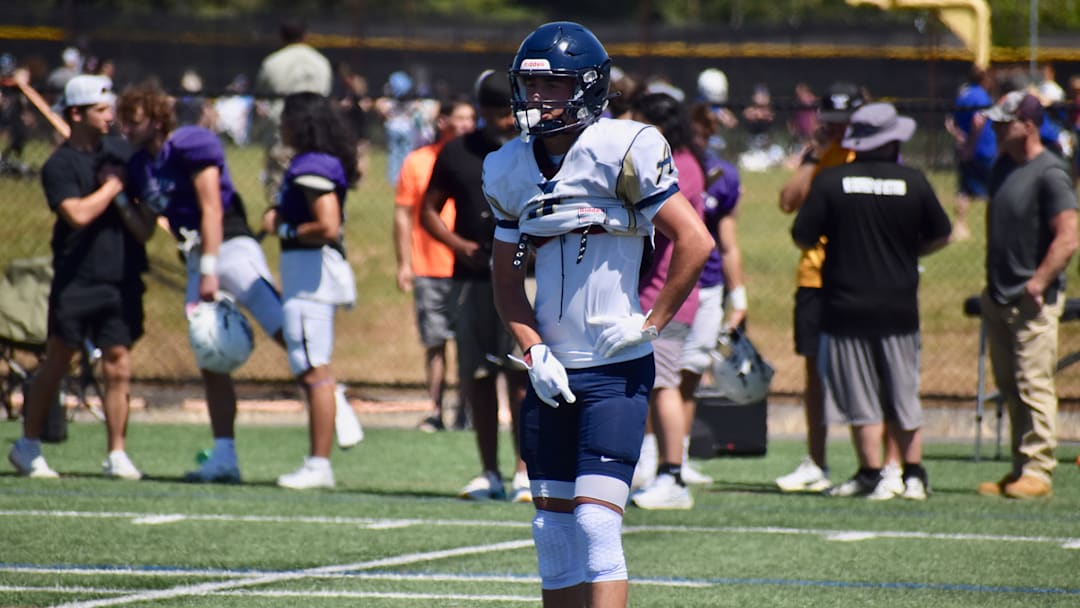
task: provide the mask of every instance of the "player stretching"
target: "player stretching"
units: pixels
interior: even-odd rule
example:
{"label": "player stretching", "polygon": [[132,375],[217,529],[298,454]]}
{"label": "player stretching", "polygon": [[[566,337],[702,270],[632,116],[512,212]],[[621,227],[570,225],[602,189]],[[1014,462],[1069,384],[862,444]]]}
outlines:
{"label": "player stretching", "polygon": [[[234,188],[225,162],[224,149],[214,133],[202,127],[188,126],[177,128],[172,103],[162,91],[147,86],[124,91],[118,102],[118,112],[125,136],[140,150],[128,162],[127,187],[128,194],[165,217],[174,236],[179,240],[186,259],[188,281],[185,297],[185,310],[190,311],[201,301],[213,301],[223,291],[231,295],[252,314],[268,335],[282,343],[282,305],[264,256],[248,225],[243,204]],[[211,456],[198,470],[186,473],[186,480],[201,482],[240,482],[240,476],[234,444],[236,404],[235,388],[230,374],[201,369],[215,443]]]}
{"label": "player stretching", "polygon": [[[523,41],[510,69],[516,121],[526,137],[509,142],[484,160],[484,190],[498,219],[493,254],[493,276],[497,308],[524,352],[532,385],[520,411],[521,452],[527,465],[536,512],[533,529],[545,606],[626,606],[628,592],[627,571],[621,543],[622,514],[641,443],[654,372],[651,342],[666,325],[697,280],[713,242],[695,210],[679,191],[669,145],[655,128],[640,123],[599,118],[607,102],[611,62],[602,45],[590,31],[575,23],[561,22],[542,25]],[[638,279],[643,253],[656,227],[675,244],[671,269],[652,311],[642,313],[638,298]],[[537,290],[534,312],[524,291],[524,262],[529,248],[535,249]]]}

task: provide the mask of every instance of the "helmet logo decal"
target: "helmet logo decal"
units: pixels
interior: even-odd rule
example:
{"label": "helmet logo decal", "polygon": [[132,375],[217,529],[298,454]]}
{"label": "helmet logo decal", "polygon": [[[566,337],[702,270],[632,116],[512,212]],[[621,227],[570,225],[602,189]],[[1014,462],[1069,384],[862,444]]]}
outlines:
{"label": "helmet logo decal", "polygon": [[551,68],[549,60],[545,58],[530,58],[528,59],[523,59],[520,66],[520,70],[545,70],[550,71]]}

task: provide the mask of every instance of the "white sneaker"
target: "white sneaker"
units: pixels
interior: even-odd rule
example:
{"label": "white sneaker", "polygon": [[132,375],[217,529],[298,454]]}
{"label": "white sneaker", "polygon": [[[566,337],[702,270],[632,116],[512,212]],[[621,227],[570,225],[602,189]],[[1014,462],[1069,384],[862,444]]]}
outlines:
{"label": "white sneaker", "polygon": [[129,480],[138,480],[142,479],[143,475],[135,466],[125,452],[121,451],[109,453],[106,458],[102,463],[103,473],[107,478],[111,478]]}
{"label": "white sneaker", "polygon": [[810,457],[806,456],[792,473],[777,478],[775,482],[782,492],[821,492],[833,486],[827,477],[827,471],[818,467]]}
{"label": "white sneaker", "polygon": [[900,495],[904,499],[923,501],[927,499],[930,492],[928,485],[923,482],[918,476],[912,476],[905,480],[905,486],[903,491]]}
{"label": "white sneaker", "polygon": [[684,460],[681,469],[681,473],[684,483],[691,485],[711,485],[714,481],[712,477],[705,474],[699,470],[687,460]]}
{"label": "white sneaker", "polygon": [[832,486],[823,491],[822,494],[829,497],[842,497],[863,496],[870,495],[879,484],[869,485],[856,475],[849,479],[837,485]]}
{"label": "white sneaker", "polygon": [[511,502],[516,503],[532,503],[532,497],[530,483],[529,479],[526,473],[522,472],[516,472],[512,480],[511,489]]}
{"label": "white sneaker", "polygon": [[902,475],[902,468],[896,463],[888,463],[883,468],[881,472],[882,477],[882,481],[885,485],[884,489],[891,492],[895,495],[901,495],[906,487]]}
{"label": "white sneaker", "polygon": [[834,497],[853,497],[862,496],[869,500],[880,501],[889,500],[897,496],[887,488],[883,479],[879,476],[876,481],[869,481],[857,474],[841,484],[830,487],[822,492],[823,496]]}
{"label": "white sneaker", "polygon": [[464,487],[459,492],[459,497],[464,499],[473,500],[486,500],[491,499],[502,500],[506,498],[505,488],[502,479],[497,473],[490,471],[487,471],[474,478]]}
{"label": "white sneaker", "polygon": [[294,472],[279,476],[277,480],[277,486],[284,488],[300,490],[320,488],[335,488],[335,481],[332,469],[328,462],[323,465],[314,464],[311,458],[305,458],[304,464]]}
{"label": "white sneaker", "polygon": [[870,493],[866,495],[866,500],[877,501],[885,501],[890,500],[900,495],[894,491],[893,485],[890,481],[883,477],[882,477]]}
{"label": "white sneaker", "polygon": [[216,449],[205,462],[204,461],[199,469],[185,473],[183,481],[198,483],[241,483],[241,477],[235,455],[231,457],[220,456]]}
{"label": "white sneaker", "polygon": [[686,486],[680,486],[672,475],[666,473],[657,476],[651,484],[632,496],[632,502],[639,508],[650,510],[658,509],[679,510],[687,510],[692,508],[694,504],[693,498]]}
{"label": "white sneaker", "polygon": [[631,484],[631,490],[635,490],[646,487],[654,481],[658,464],[658,448],[655,435],[648,434],[644,436],[638,459],[634,472]]}
{"label": "white sneaker", "polygon": [[345,394],[345,386],[337,383],[335,391],[335,430],[338,446],[343,449],[348,449],[360,443],[364,437],[363,429],[354,411]]}
{"label": "white sneaker", "polygon": [[19,475],[31,478],[46,479],[52,479],[59,478],[59,474],[54,470],[50,468],[40,451],[40,443],[31,444],[20,437],[14,444],[8,455],[8,459]]}

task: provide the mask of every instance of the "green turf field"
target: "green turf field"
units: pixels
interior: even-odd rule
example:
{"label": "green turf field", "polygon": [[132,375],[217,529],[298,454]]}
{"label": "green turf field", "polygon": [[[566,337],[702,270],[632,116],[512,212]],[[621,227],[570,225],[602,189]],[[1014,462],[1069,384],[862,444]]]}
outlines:
{"label": "green turf field", "polygon": [[[367,175],[347,199],[346,245],[357,282],[357,308],[338,315],[334,363],[339,378],[352,384],[421,384],[423,380],[423,350],[416,333],[411,295],[397,291],[395,277],[396,265],[391,234],[394,191],[386,181],[386,153],[375,148]],[[803,385],[803,360],[793,352],[792,319],[795,269],[800,255],[788,234],[793,218],[777,209],[778,193],[791,172],[780,168],[761,173],[743,172],[738,232],[749,295],[749,335],[777,371],[770,390],[781,393],[801,393]],[[980,291],[984,282],[984,205],[974,206],[969,220],[974,238],[951,245],[924,259],[920,300],[923,334],[921,387],[924,395],[969,398],[975,394],[979,323],[961,313],[963,299]],[[185,278],[171,236],[160,232],[148,244],[152,270],[146,275],[146,333],[133,350],[133,372],[136,378],[170,381],[197,378],[179,305]],[[49,254],[48,237],[54,218],[45,204],[38,179],[0,178],[0,270],[15,258]],[[264,158],[261,147],[228,145],[227,150],[231,175],[245,202],[253,225],[267,203],[258,179]],[[236,374],[242,380],[288,381],[290,372],[281,351],[256,331],[257,346],[251,360]],[[952,213],[955,172],[931,171],[929,176],[944,206]],[[1080,395],[1080,374],[1061,374],[1058,378],[1059,395],[1074,402]],[[1080,350],[1080,334],[1073,323],[1061,327],[1061,355]],[[277,267],[278,249],[276,238],[262,243],[272,270]],[[49,150],[37,141],[27,155],[36,164],[43,162]],[[1069,296],[1080,297],[1080,282],[1074,280],[1075,265],[1069,265]]]}
{"label": "green turf field", "polygon": [[[297,466],[307,447],[305,428],[246,425],[239,430],[239,453],[246,484],[235,486],[192,486],[177,481],[209,439],[205,425],[132,424],[128,453],[152,479],[140,482],[107,481],[99,476],[105,435],[99,423],[76,423],[66,444],[45,446],[50,464],[65,476],[58,481],[15,478],[6,465],[0,475],[0,529],[4,530],[0,566],[0,605],[215,607],[357,606],[374,607],[539,605],[539,587],[530,536],[531,506],[505,503],[466,503],[453,496],[476,469],[472,433],[423,434],[412,430],[371,429],[361,446],[333,456],[339,486],[335,491],[300,493],[275,488],[274,477]],[[1080,445],[1064,446],[1053,500],[1025,503],[976,496],[977,482],[999,477],[1006,467],[1000,461],[971,462],[971,445],[930,444],[925,450],[934,493],[926,503],[779,495],[770,480],[792,469],[804,451],[801,441],[773,441],[766,458],[705,460],[701,467],[718,481],[695,491],[697,506],[690,512],[627,511],[625,534],[633,607],[784,607],[807,606],[1014,607],[1080,606],[1080,472],[1074,464]],[[836,480],[855,469],[848,441],[836,436],[829,449]],[[20,431],[17,422],[0,424],[0,448],[7,450]],[[504,474],[510,471],[509,436],[503,435]]]}

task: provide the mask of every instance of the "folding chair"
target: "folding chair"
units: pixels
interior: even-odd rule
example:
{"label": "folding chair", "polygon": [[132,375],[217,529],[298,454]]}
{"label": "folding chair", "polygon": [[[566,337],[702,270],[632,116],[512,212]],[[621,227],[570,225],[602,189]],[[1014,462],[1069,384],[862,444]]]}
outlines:
{"label": "folding chair", "polygon": [[[974,452],[974,461],[981,460],[981,445],[982,425],[985,409],[984,404],[991,400],[995,402],[996,424],[995,460],[1001,460],[1001,445],[1004,403],[1000,391],[986,393],[986,376],[987,340],[985,327],[981,313],[981,295],[969,296],[963,303],[964,316],[980,318],[979,345],[977,369],[976,418],[976,428]],[[1080,298],[1071,298],[1066,300],[1060,323],[1063,323],[1080,319]],[[1059,358],[1055,367],[1055,374],[1080,361],[1080,350]]]}
{"label": "folding chair", "polygon": [[[3,370],[0,380],[0,399],[9,419],[15,418],[15,395],[20,394],[24,401],[33,371],[25,366],[26,359],[18,356],[19,352],[27,353],[37,364],[44,358],[47,335],[47,308],[52,276],[51,257],[44,256],[11,261],[0,280],[0,366]],[[77,369],[67,376],[61,385],[60,403],[64,402],[64,396],[70,394],[97,419],[104,420],[104,412],[88,399],[88,391],[93,391],[100,400],[103,395],[96,371],[102,353],[89,340],[85,340],[78,359]],[[76,409],[64,413],[71,417]]]}

